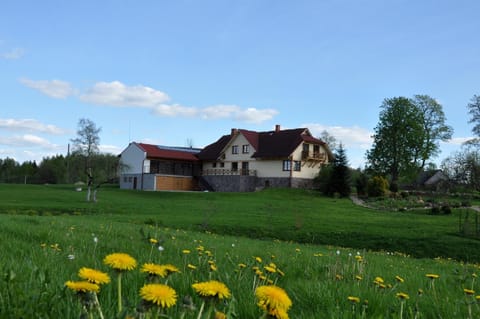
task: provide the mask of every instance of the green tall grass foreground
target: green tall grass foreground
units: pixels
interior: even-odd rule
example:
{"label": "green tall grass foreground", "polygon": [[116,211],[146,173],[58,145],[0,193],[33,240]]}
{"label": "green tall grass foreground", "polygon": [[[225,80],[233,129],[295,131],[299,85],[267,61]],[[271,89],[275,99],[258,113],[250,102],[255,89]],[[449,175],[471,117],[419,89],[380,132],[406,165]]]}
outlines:
{"label": "green tall grass foreground", "polygon": [[[225,284],[232,292],[230,297],[216,307],[229,318],[260,318],[262,314],[254,295],[255,287],[266,284],[273,284],[284,289],[293,303],[287,315],[291,318],[478,318],[480,314],[478,301],[480,289],[477,279],[478,265],[458,262],[446,259],[415,259],[399,252],[373,252],[365,250],[301,244],[276,240],[260,240],[220,235],[209,232],[186,231],[181,229],[115,220],[107,215],[74,216],[70,215],[50,216],[0,215],[1,234],[0,251],[0,318],[80,318],[83,311],[76,294],[65,287],[65,281],[78,280],[79,268],[87,267],[110,273],[112,282],[101,287],[98,297],[105,318],[140,318],[141,302],[139,291],[146,281],[146,275],[140,271],[140,265],[149,262],[175,265],[181,272],[168,276],[168,285],[177,291],[178,297],[176,305],[167,309],[161,318],[196,318],[203,301],[192,288],[192,284],[209,280],[217,280]],[[128,253],[138,261],[138,267],[122,275],[123,312],[118,314],[116,276],[103,262],[104,256],[116,252]],[[97,313],[91,313],[91,318],[99,318]]]}

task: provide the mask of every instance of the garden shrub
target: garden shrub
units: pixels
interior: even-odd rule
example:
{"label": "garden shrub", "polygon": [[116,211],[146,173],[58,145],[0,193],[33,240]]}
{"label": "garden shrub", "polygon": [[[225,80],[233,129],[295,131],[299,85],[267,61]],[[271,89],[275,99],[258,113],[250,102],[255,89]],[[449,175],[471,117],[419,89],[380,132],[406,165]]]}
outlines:
{"label": "garden shrub", "polygon": [[452,213],[451,209],[449,205],[445,205],[441,207],[441,209],[442,213],[446,215],[450,215]]}
{"label": "garden shrub", "polygon": [[368,196],[371,197],[378,197],[386,195],[389,187],[388,182],[384,177],[380,176],[373,176],[368,182],[367,188]]}

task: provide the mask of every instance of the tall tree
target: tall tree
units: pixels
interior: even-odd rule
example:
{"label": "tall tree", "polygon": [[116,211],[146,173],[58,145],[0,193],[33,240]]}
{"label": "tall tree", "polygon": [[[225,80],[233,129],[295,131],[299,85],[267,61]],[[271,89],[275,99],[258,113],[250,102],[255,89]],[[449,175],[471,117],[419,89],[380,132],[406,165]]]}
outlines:
{"label": "tall tree", "polygon": [[468,122],[469,123],[475,125],[472,129],[472,133],[474,134],[475,138],[471,139],[464,143],[467,145],[476,146],[480,145],[480,96],[476,95],[474,95],[471,100],[470,102],[467,106],[469,115],[471,116]]}
{"label": "tall tree", "polygon": [[424,168],[428,159],[434,156],[438,155],[440,147],[439,146],[439,141],[446,141],[452,138],[453,128],[447,125],[446,124],[446,118],[441,104],[440,104],[433,98],[427,95],[415,95],[413,99],[413,103],[419,110],[422,121],[423,136],[422,137],[423,143],[418,145],[417,152],[415,155],[414,161],[419,163],[419,167],[422,169]]}
{"label": "tall tree", "polygon": [[348,165],[348,161],[345,150],[340,142],[338,149],[336,149],[334,162],[333,163],[332,170],[330,178],[330,190],[333,194],[338,193],[342,197],[346,197],[350,195],[351,191],[351,178],[350,169]]}
{"label": "tall tree", "polygon": [[331,150],[333,150],[337,148],[337,139],[326,130],[323,130],[320,134],[320,139],[326,143],[330,149]]}
{"label": "tall tree", "polygon": [[416,168],[415,159],[418,153],[419,146],[423,144],[423,138],[422,117],[417,106],[416,108],[410,99],[403,97],[394,97],[383,101],[381,108],[380,117],[373,136],[374,141],[371,149],[367,152],[366,156],[369,168],[374,171],[381,174],[390,176],[391,184],[397,185],[400,175],[409,172]]}
{"label": "tall tree", "polygon": [[96,124],[92,121],[88,119],[83,118],[78,121],[77,137],[71,140],[74,145],[73,150],[73,154],[78,154],[84,157],[85,161],[85,173],[87,177],[87,201],[90,201],[91,193],[91,189],[93,185],[94,176],[93,175],[92,159],[93,155],[97,154],[99,150],[100,139],[99,134],[102,128],[97,128]]}

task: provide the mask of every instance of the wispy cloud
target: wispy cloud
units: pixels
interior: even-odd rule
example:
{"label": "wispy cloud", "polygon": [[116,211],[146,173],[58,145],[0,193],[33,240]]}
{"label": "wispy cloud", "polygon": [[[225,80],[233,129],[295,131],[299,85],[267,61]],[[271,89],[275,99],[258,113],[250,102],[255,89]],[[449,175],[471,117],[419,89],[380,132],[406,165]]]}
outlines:
{"label": "wispy cloud", "polygon": [[58,80],[47,80],[35,81],[28,79],[21,79],[20,82],[28,87],[35,89],[53,98],[65,98],[72,95],[77,95],[81,101],[92,104],[116,107],[137,107],[149,109],[155,115],[163,117],[185,117],[190,118],[195,117],[207,120],[226,119],[230,119],[242,122],[258,124],[273,119],[279,112],[274,109],[260,109],[253,107],[243,108],[236,105],[228,105],[220,104],[201,108],[190,106],[185,106],[175,103],[170,103],[170,97],[164,92],[142,85],[128,86],[118,81],[108,82],[99,82],[89,89],[83,94],[78,95],[78,91],[67,82]]}
{"label": "wispy cloud", "polygon": [[53,98],[60,99],[64,99],[68,97],[77,93],[77,90],[72,87],[68,82],[57,80],[41,80],[37,81],[25,78],[23,78],[19,81],[26,86],[39,91],[44,94]]}
{"label": "wispy cloud", "polygon": [[48,149],[56,149],[58,146],[50,142],[46,139],[35,135],[29,134],[22,135],[18,135],[5,137],[6,136],[0,136],[0,145],[12,146],[19,147],[40,147]]}
{"label": "wispy cloud", "polygon": [[0,53],[0,57],[4,59],[13,60],[19,59],[24,56],[25,52],[25,50],[21,48],[12,48],[11,50],[6,52]]}
{"label": "wispy cloud", "polygon": [[458,146],[460,146],[462,145],[469,140],[471,140],[475,137],[455,137],[450,140],[445,142],[440,142],[443,144]]}
{"label": "wispy cloud", "polygon": [[3,129],[11,131],[16,131],[37,132],[58,135],[69,133],[69,131],[61,128],[54,125],[41,123],[37,120],[33,119],[0,119],[0,129]]}
{"label": "wispy cloud", "polygon": [[331,135],[336,138],[338,142],[342,142],[346,147],[353,147],[360,148],[365,150],[370,148],[373,141],[372,137],[373,132],[361,127],[357,126],[346,127],[338,126],[328,126],[320,124],[314,123],[310,123],[308,124],[303,124],[303,126],[307,127],[314,136],[320,136],[321,132],[325,130]]}
{"label": "wispy cloud", "polygon": [[111,82],[101,82],[97,83],[84,94],[80,96],[80,99],[88,103],[113,106],[122,107],[154,107],[170,100],[169,96],[165,93],[142,85],[128,86],[118,81]]}

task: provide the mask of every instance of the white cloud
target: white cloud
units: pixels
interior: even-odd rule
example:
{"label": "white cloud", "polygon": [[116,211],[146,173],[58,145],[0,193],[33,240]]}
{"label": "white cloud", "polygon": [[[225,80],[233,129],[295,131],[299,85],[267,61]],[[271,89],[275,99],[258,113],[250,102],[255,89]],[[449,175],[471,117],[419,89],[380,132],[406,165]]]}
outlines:
{"label": "white cloud", "polygon": [[4,129],[14,131],[21,131],[38,132],[52,134],[57,135],[61,135],[69,132],[68,131],[51,124],[44,124],[34,119],[0,119],[0,129]]}
{"label": "white cloud", "polygon": [[0,57],[4,59],[13,60],[21,58],[25,53],[25,50],[21,48],[14,48],[7,52],[5,52],[0,54]]}
{"label": "white cloud", "polygon": [[161,105],[154,106],[152,109],[153,113],[159,116],[176,117],[176,116],[193,117],[197,115],[199,111],[195,108],[191,107],[187,107],[176,104],[171,105],[167,104],[159,104]]}
{"label": "white cloud", "polygon": [[[82,101],[93,104],[120,107],[143,107],[151,110],[154,115],[170,117],[198,117],[205,120],[224,119],[228,118],[239,121],[258,124],[270,120],[278,114],[278,111],[274,109],[258,109],[253,107],[245,108],[235,105],[216,105],[203,108],[191,107],[173,103],[167,103],[171,98],[165,93],[143,85],[128,86],[119,81],[112,82],[98,82],[79,97]],[[35,81],[27,79],[21,79],[20,82],[29,87],[38,90],[43,93],[54,98],[66,98],[67,96],[77,94],[77,90],[71,87],[71,85],[67,82],[57,80],[45,81]]]}
{"label": "white cloud", "polygon": [[460,146],[462,145],[469,140],[473,139],[475,137],[455,137],[457,138],[453,138],[450,140],[445,142],[441,142],[442,144],[453,145]]}
{"label": "white cloud", "polygon": [[235,115],[235,119],[249,123],[253,123],[257,124],[261,123],[265,121],[271,120],[274,116],[278,114],[278,111],[277,111],[273,109],[266,109],[246,108],[248,109],[241,110]]}
{"label": "white cloud", "polygon": [[103,144],[104,145],[99,145],[99,149],[101,153],[107,153],[117,155],[115,154],[120,154],[123,150],[124,149],[114,145],[109,145]]}
{"label": "white cloud", "polygon": [[76,94],[76,90],[67,82],[58,80],[42,80],[36,81],[24,78],[19,81],[26,86],[34,89],[39,91],[44,94],[53,98],[60,99],[64,99],[69,96]]}
{"label": "white cloud", "polygon": [[8,137],[0,136],[0,145],[4,145],[18,147],[40,147],[50,149],[54,149],[58,147],[47,140],[41,137],[35,135],[29,134],[25,134],[23,135],[17,135]]}
{"label": "white cloud", "polygon": [[320,124],[310,123],[312,124],[303,124],[303,126],[308,127],[313,136],[320,136],[321,132],[325,130],[331,135],[337,139],[337,141],[343,143],[345,147],[351,147],[358,148],[366,150],[370,148],[372,144],[373,140],[372,138],[373,132],[361,127],[357,126],[348,127],[336,126],[327,126]]}
{"label": "white cloud", "polygon": [[100,82],[96,84],[79,98],[84,101],[90,103],[103,105],[116,106],[150,107],[154,107],[169,100],[168,95],[163,92],[153,89],[149,87],[140,85],[134,86],[128,86],[118,81],[111,82]]}

